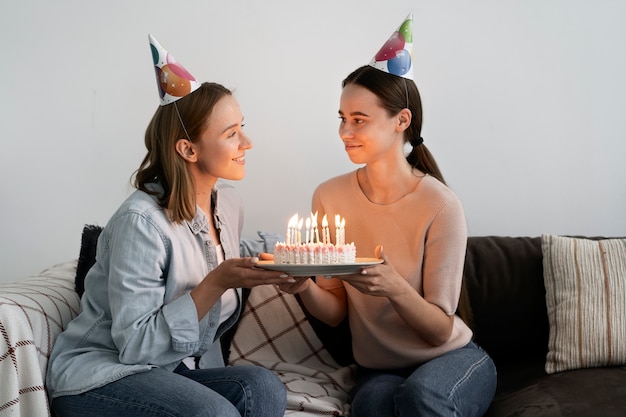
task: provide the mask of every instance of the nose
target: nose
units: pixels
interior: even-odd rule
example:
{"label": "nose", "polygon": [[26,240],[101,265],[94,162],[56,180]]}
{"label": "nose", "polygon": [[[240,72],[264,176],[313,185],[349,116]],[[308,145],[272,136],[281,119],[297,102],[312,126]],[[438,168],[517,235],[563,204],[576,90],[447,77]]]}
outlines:
{"label": "nose", "polygon": [[249,136],[242,131],[241,134],[240,148],[245,150],[250,149],[253,147],[253,144]]}
{"label": "nose", "polygon": [[339,133],[340,138],[344,139],[352,137],[352,131],[346,127],[348,125],[345,123],[340,123],[338,131]]}

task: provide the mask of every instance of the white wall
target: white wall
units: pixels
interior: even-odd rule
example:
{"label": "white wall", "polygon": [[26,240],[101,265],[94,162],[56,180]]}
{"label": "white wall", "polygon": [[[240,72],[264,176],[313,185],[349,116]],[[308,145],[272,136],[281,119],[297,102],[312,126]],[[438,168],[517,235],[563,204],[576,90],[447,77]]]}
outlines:
{"label": "white wall", "polygon": [[247,156],[247,178],[236,184],[248,205],[244,236],[255,237],[257,229],[282,232],[290,215],[307,211],[314,185],[329,177],[353,169],[337,137],[337,111],[341,79],[357,66],[366,64],[410,10],[414,13],[416,80],[423,96],[425,116],[424,137],[450,184],[464,202],[471,235],[533,235],[548,233],[626,236],[626,113],[626,2],[605,0],[450,1],[359,0],[300,2],[289,0],[245,1],[130,1],[26,0],[4,4],[0,16],[0,141],[1,208],[0,281],[17,279],[78,255],[82,225],[89,223],[103,224],[131,190],[128,179],[144,157],[143,132],[158,102],[147,37],[150,32],[189,70],[202,81],[217,81],[235,89],[246,119],[246,128],[256,145]]}

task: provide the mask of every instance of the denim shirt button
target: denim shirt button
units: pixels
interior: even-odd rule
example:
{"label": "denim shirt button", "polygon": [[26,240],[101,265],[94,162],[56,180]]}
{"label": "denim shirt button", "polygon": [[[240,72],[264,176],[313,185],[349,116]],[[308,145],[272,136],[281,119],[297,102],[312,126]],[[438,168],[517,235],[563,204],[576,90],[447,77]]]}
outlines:
{"label": "denim shirt button", "polygon": [[209,324],[211,328],[214,328],[216,325],[216,323],[214,322],[210,322]]}
{"label": "denim shirt button", "polygon": [[200,231],[200,225],[198,223],[194,222],[192,226],[192,230],[196,233]]}

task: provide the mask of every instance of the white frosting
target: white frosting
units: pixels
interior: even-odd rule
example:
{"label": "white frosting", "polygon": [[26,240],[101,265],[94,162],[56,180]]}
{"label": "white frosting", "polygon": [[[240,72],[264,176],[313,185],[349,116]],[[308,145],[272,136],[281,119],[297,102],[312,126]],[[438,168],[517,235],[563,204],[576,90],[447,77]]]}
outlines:
{"label": "white frosting", "polygon": [[283,242],[279,242],[275,244],[274,253],[274,263],[281,264],[327,264],[350,263],[355,263],[356,259],[356,248],[354,243],[337,246],[329,243],[287,244]]}

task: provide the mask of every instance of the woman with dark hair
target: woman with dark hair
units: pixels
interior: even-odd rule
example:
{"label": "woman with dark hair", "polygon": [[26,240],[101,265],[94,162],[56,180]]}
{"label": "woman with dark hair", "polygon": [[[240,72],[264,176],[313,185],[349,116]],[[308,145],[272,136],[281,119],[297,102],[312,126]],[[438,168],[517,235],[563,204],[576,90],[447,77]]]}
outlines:
{"label": "woman with dark hair", "polygon": [[[136,191],[123,202],[104,228],[98,240],[96,262],[86,275],[80,313],[57,339],[50,357],[46,384],[50,395],[52,413],[56,416],[241,416],[252,417],[283,416],[286,403],[285,385],[269,370],[254,366],[225,367],[220,338],[237,321],[242,309],[242,288],[285,282],[287,277],[279,273],[253,268],[258,258],[239,258],[239,243],[243,220],[242,202],[232,187],[221,183],[218,179],[239,180],[245,176],[245,154],[253,145],[244,131],[241,110],[230,90],[216,83],[198,83],[151,37],[151,45],[161,93],[161,105],[154,114],[145,134],[146,155],[135,177]],[[187,73],[188,79],[177,78]]]}
{"label": "woman with dark hair", "polygon": [[[420,97],[408,66],[381,65],[379,60],[352,72],[343,82],[339,113],[340,122],[339,133],[350,160],[361,167],[352,172],[330,179],[318,186],[313,195],[312,208],[321,217],[339,215],[344,218],[347,242],[354,241],[360,257],[379,257],[383,263],[361,268],[361,273],[333,278],[302,279],[279,286],[282,290],[299,294],[306,308],[316,317],[329,325],[336,326],[347,316],[352,336],[352,349],[358,366],[357,384],[352,393],[352,413],[353,417],[376,416],[482,416],[492,401],[496,386],[496,369],[490,357],[472,341],[472,331],[456,312],[459,305],[467,237],[464,213],[459,199],[446,185],[435,160],[421,138],[422,110]],[[410,40],[410,19],[392,37]],[[389,61],[404,57],[401,51],[391,51]],[[405,149],[407,142],[412,147],[407,156]]]}

